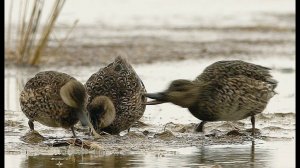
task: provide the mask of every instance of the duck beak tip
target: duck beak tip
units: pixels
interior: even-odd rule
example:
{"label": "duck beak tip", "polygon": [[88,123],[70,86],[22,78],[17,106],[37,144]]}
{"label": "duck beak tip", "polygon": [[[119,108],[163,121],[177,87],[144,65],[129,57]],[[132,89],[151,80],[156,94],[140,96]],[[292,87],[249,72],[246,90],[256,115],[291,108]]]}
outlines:
{"label": "duck beak tip", "polygon": [[157,93],[146,93],[143,95],[149,98],[154,99],[154,100],[146,102],[146,103],[143,104],[148,105],[153,105],[160,104],[165,102],[164,99],[164,94],[161,92]]}

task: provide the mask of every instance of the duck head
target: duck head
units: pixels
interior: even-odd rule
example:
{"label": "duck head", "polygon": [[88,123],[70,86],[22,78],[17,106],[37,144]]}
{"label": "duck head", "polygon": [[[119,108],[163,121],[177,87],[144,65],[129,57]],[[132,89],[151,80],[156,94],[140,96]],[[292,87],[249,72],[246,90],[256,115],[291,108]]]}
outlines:
{"label": "duck head", "polygon": [[169,102],[186,108],[189,107],[194,104],[197,100],[197,96],[199,91],[199,87],[191,81],[182,79],[180,79],[172,82],[166,90],[162,92],[154,93],[146,93],[145,96],[155,100],[147,102],[146,105],[154,105]]}
{"label": "duck head", "polygon": [[116,111],[113,103],[109,97],[105,96],[96,96],[87,107],[90,115],[91,121],[93,125],[96,129],[99,129],[104,128],[110,125],[114,120],[116,116]]}
{"label": "duck head", "polygon": [[63,86],[61,87],[60,92],[61,97],[64,102],[64,103],[73,108],[77,116],[77,117],[83,126],[88,126],[92,131],[95,137],[99,137],[100,136],[95,130],[89,119],[88,119],[86,107],[86,98],[87,96],[86,91],[82,83],[79,82],[75,80],[72,80],[68,82]]}

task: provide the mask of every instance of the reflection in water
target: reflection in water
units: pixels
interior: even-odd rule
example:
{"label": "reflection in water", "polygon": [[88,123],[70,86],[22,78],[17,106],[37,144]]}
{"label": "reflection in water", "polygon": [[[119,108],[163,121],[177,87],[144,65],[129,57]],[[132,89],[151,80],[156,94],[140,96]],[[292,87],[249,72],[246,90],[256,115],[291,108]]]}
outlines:
{"label": "reflection in water", "polygon": [[[251,144],[252,142],[251,147],[251,153],[250,157],[251,155],[251,161],[250,159],[251,163],[253,163],[254,163],[255,159],[255,142],[253,139],[252,141]],[[250,164],[252,165],[254,164],[252,164]],[[252,166],[252,167],[253,167],[254,166]]]}
{"label": "reflection in water", "polygon": [[95,155],[85,154],[83,155],[57,155],[55,156],[51,155],[29,156],[28,156],[26,160],[23,161],[19,167],[45,167],[45,165],[47,165],[46,167],[55,167],[59,166],[64,167],[84,167],[88,166],[95,167],[93,166],[102,167],[132,167],[135,165],[142,165],[137,162],[137,160],[141,160],[143,159],[141,155],[119,155],[101,156]]}
{"label": "reflection in water", "polygon": [[9,165],[12,167],[57,167],[60,165],[62,167],[84,167],[88,166],[93,167],[182,167],[186,166],[190,167],[209,166],[219,165],[223,168],[240,167],[258,168],[263,167],[280,167],[280,164],[274,165],[274,162],[280,163],[280,162],[284,163],[284,167],[294,167],[294,163],[292,160],[288,160],[285,158],[293,158],[287,154],[287,156],[279,158],[274,157],[282,148],[286,148],[288,146],[293,146],[293,143],[275,143],[271,145],[259,144],[255,146],[253,141],[251,145],[216,145],[212,146],[190,147],[167,150],[161,150],[155,153],[151,152],[130,154],[126,155],[115,154],[107,156],[91,154],[75,155],[46,155],[28,156],[20,162],[9,162],[17,157],[14,155],[10,155],[6,156],[6,160],[9,163],[14,163],[19,165]]}
{"label": "reflection in water", "polygon": [[183,157],[180,154],[174,157],[184,164],[182,166],[189,165],[187,166],[199,165],[197,166],[204,165],[219,165],[225,168],[226,167],[267,167],[271,158],[270,149],[258,149],[256,152],[255,150],[254,140],[251,145],[228,145],[206,146],[202,146],[196,149],[199,150],[195,152]]}
{"label": "reflection in water", "polygon": [[208,162],[218,164],[222,166],[223,167],[266,167],[268,164],[269,159],[270,161],[270,151],[265,149],[260,149],[256,151],[255,150],[255,143],[256,142],[252,141],[252,144],[248,146],[243,146],[237,145],[233,146],[211,147],[201,147],[201,151],[202,161],[204,162]]}

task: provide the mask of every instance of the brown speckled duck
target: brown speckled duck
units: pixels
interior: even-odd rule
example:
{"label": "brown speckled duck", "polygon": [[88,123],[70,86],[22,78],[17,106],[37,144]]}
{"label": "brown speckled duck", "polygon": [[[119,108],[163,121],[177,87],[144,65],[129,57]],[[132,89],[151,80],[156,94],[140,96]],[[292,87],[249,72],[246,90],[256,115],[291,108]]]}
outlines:
{"label": "brown speckled duck", "polygon": [[196,131],[201,132],[203,131],[203,125],[208,121],[231,121],[244,119],[250,116],[252,125],[252,135],[254,135],[255,127],[255,115],[261,113],[265,108],[270,99],[277,93],[273,90],[277,87],[277,81],[272,78],[269,68],[239,60],[232,60],[228,61],[218,61],[209,66],[193,81],[181,79],[173,81],[167,90],[157,93],[149,93],[144,95],[155,100],[146,103],[149,105],[158,104],[168,102],[178,105],[185,108],[188,108],[192,115],[203,121],[197,126]]}
{"label": "brown speckled duck", "polygon": [[[112,134],[119,134],[122,130],[127,130],[137,121],[143,116],[145,109],[146,97],[143,95],[146,91],[144,86],[141,80],[133,68],[127,61],[127,60],[119,56],[111,63],[107,66],[101,69],[90,77],[85,84],[87,92],[89,96],[87,107],[91,120],[91,121],[95,128],[99,133],[103,131]],[[105,115],[108,120],[109,117],[109,121],[103,119]],[[113,122],[110,124],[111,120]]]}
{"label": "brown speckled duck", "polygon": [[73,126],[80,120],[82,125],[89,126],[92,130],[93,134],[97,137],[99,137],[99,135],[94,129],[91,123],[88,118],[85,106],[86,104],[86,91],[83,85],[74,78],[67,74],[59,72],[53,71],[44,71],[37,74],[27,82],[23,90],[20,95],[20,102],[21,108],[23,112],[27,117],[29,119],[28,123],[31,130],[34,130],[34,126],[33,122],[36,121],[44,125],[51,127],[61,127],[67,129],[71,128],[74,137],[76,137]]}

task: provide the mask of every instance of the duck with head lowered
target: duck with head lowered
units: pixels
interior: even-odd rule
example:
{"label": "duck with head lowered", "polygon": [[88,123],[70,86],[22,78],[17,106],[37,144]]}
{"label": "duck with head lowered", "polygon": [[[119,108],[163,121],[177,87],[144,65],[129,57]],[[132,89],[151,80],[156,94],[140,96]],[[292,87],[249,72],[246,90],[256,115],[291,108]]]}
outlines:
{"label": "duck with head lowered", "polygon": [[25,87],[21,93],[19,98],[22,111],[26,116],[29,119],[28,124],[31,130],[34,131],[34,126],[33,122],[36,121],[44,125],[51,127],[61,127],[67,129],[71,128],[74,137],[76,137],[74,130],[74,125],[80,120],[83,126],[89,126],[96,137],[100,136],[94,129],[92,125],[87,116],[86,103],[87,94],[83,84],[78,81],[73,77],[65,73],[54,71],[44,71],[38,73],[26,83]]}
{"label": "duck with head lowered", "polygon": [[143,83],[133,68],[124,57],[117,56],[114,61],[105,67],[101,68],[98,72],[94,73],[87,81],[85,85],[89,97],[87,106],[92,124],[99,133],[103,131],[110,134],[119,134],[122,130],[127,130],[137,121],[143,116],[146,106],[145,104],[147,100],[143,93],[147,92]]}
{"label": "duck with head lowered", "polygon": [[174,80],[165,91],[156,93],[148,93],[144,96],[155,100],[146,103],[147,105],[151,105],[169,102],[188,109],[193,116],[203,121],[197,126],[196,131],[201,132],[203,131],[203,126],[206,122],[217,121],[234,121],[243,119],[251,116],[252,130],[252,135],[254,135],[255,129],[255,115],[261,113],[265,108],[269,101],[276,93],[274,90],[277,85],[277,81],[273,79],[270,73],[270,68],[239,60],[227,60],[225,61],[219,61],[214,63],[209,66],[193,81],[181,79]]}

